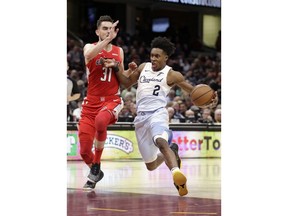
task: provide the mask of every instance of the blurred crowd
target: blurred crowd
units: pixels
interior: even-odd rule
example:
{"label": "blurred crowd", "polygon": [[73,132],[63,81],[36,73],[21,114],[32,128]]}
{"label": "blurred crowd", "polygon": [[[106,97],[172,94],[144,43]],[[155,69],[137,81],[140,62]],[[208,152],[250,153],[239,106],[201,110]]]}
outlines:
{"label": "blurred crowd", "polygon": [[[187,44],[177,41],[177,39],[171,38],[171,41],[175,44],[176,48],[175,52],[168,61],[167,65],[171,66],[175,70],[181,72],[186,79],[186,81],[191,83],[193,86],[201,83],[210,85],[218,93],[219,101],[217,106],[212,109],[203,109],[199,108],[193,104],[188,94],[176,86],[172,88],[167,97],[167,107],[171,123],[202,123],[221,124],[221,53],[218,49],[207,51],[203,51],[195,50]],[[86,70],[83,53],[83,45],[76,40],[68,36],[67,39],[67,59],[69,67],[67,74],[70,78],[76,81],[81,95],[79,99],[69,103],[69,115],[66,121],[78,121],[80,117],[81,105],[84,97],[86,96],[87,84]],[[148,44],[137,35],[131,36],[122,32],[114,39],[114,44],[122,47],[125,55],[124,64],[125,70],[128,66],[128,62],[134,61],[138,64],[150,60],[149,56],[150,52],[149,48],[151,44]],[[132,122],[136,114],[136,106],[135,102],[137,85],[126,89],[121,89],[121,95],[124,101],[124,107],[120,113],[118,122]],[[94,40],[97,40],[96,35]]]}

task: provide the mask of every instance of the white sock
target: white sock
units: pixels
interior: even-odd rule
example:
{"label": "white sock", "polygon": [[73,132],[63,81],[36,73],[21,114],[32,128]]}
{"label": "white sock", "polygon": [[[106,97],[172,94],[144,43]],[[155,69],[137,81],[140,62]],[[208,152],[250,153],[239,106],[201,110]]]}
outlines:
{"label": "white sock", "polygon": [[180,171],[179,167],[175,167],[171,169],[172,174],[176,173],[174,172]]}

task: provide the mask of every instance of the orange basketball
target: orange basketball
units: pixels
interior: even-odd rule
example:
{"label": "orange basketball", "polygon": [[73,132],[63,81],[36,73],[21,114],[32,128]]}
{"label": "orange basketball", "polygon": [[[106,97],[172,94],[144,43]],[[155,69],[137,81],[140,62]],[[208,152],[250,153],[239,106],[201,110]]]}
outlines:
{"label": "orange basketball", "polygon": [[196,85],[190,95],[191,95],[191,97],[193,104],[200,107],[204,105],[206,105],[210,103],[212,99],[214,94],[214,90],[208,85],[204,84],[198,84],[200,85]]}

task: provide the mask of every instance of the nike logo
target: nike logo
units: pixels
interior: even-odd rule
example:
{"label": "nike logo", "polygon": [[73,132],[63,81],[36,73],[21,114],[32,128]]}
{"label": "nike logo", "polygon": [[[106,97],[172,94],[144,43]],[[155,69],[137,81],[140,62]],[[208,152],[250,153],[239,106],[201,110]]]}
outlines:
{"label": "nike logo", "polygon": [[112,55],[117,56],[119,55],[115,53],[111,53],[113,54]]}
{"label": "nike logo", "polygon": [[163,74],[165,73],[161,72],[156,76],[161,76],[159,75]]}

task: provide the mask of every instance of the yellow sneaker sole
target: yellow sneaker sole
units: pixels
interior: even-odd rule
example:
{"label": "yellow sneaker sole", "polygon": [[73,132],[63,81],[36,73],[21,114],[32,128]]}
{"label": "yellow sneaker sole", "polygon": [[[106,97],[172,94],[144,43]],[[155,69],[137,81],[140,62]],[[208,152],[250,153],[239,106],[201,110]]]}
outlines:
{"label": "yellow sneaker sole", "polygon": [[176,187],[180,196],[183,196],[189,193],[188,192],[186,185],[187,180],[185,176],[182,172],[181,172],[178,171],[173,174],[173,178],[174,184]]}

